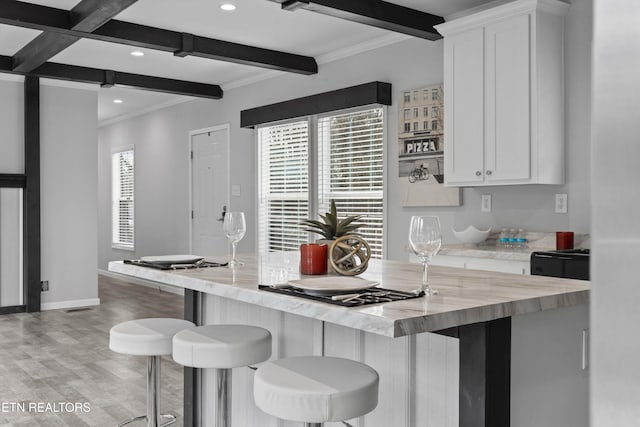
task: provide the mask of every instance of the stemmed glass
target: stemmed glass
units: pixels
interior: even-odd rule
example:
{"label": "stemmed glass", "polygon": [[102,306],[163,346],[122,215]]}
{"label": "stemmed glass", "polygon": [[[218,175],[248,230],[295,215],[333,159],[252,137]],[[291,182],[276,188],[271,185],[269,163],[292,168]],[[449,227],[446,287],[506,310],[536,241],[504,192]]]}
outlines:
{"label": "stemmed glass", "polygon": [[246,232],[246,224],[244,212],[227,212],[224,217],[223,229],[225,234],[232,246],[232,258],[229,263],[229,267],[235,267],[242,264],[236,259],[236,245],[244,236]]}
{"label": "stemmed glass", "polygon": [[428,283],[428,264],[441,248],[441,230],[438,216],[412,216],[410,224],[409,237],[409,243],[411,248],[414,253],[421,261],[423,265],[423,272],[421,288],[421,293],[429,295],[437,294],[437,290],[431,289]]}

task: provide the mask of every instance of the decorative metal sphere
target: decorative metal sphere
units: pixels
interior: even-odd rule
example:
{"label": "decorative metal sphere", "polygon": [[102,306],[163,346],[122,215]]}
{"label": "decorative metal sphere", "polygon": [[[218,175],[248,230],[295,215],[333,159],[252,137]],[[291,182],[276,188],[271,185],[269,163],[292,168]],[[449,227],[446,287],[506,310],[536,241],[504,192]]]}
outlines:
{"label": "decorative metal sphere", "polygon": [[337,273],[343,275],[351,276],[363,273],[367,269],[369,260],[371,256],[371,250],[369,245],[362,237],[355,235],[346,235],[334,240],[329,249],[329,260],[332,266]]}

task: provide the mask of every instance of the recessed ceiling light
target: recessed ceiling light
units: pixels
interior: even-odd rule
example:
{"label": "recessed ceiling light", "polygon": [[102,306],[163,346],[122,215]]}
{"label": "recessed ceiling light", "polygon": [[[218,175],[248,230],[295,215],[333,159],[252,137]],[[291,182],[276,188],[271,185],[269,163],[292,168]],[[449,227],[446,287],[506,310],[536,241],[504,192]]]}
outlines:
{"label": "recessed ceiling light", "polygon": [[237,8],[236,7],[234,4],[230,3],[224,3],[220,5],[220,8],[225,11],[233,11]]}
{"label": "recessed ceiling light", "polygon": [[135,50],[135,51],[130,52],[130,55],[137,57],[141,57],[144,56],[144,52],[143,52],[139,50]]}
{"label": "recessed ceiling light", "polygon": [[113,103],[119,104],[123,103],[123,100],[121,99],[115,99],[114,98]]}

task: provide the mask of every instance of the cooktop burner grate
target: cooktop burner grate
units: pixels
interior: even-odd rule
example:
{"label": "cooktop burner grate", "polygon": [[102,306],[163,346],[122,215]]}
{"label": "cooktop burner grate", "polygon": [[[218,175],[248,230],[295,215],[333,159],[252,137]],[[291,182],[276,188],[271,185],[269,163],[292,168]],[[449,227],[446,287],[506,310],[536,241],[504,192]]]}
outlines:
{"label": "cooktop burner grate", "polygon": [[409,292],[400,291],[376,287],[368,291],[362,291],[363,295],[347,301],[337,300],[333,300],[331,295],[312,295],[305,292],[303,290],[291,287],[277,288],[263,285],[259,285],[260,290],[299,297],[308,299],[346,307],[353,307],[365,305],[405,300],[422,297],[424,295],[419,295]]}
{"label": "cooktop burner grate", "polygon": [[147,267],[162,270],[174,270],[191,269],[204,268],[225,266],[229,263],[220,263],[204,261],[198,263],[186,264],[174,264],[170,265],[165,263],[157,263],[139,260],[123,260],[124,263],[138,266]]}

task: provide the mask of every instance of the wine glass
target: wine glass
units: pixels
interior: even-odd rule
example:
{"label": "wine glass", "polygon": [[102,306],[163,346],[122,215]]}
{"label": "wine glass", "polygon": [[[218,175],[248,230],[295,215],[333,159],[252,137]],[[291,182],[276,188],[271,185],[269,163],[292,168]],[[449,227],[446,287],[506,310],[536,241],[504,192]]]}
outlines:
{"label": "wine glass", "polygon": [[428,283],[428,264],[441,248],[441,230],[438,216],[412,216],[410,224],[409,237],[409,243],[411,248],[414,253],[421,261],[423,265],[423,272],[421,288],[421,293],[429,295],[437,294],[437,290],[431,289]]}
{"label": "wine glass", "polygon": [[242,264],[236,259],[236,245],[244,236],[246,232],[246,224],[244,212],[227,212],[224,217],[223,229],[225,234],[232,246],[232,258],[229,263],[229,267],[235,267]]}

